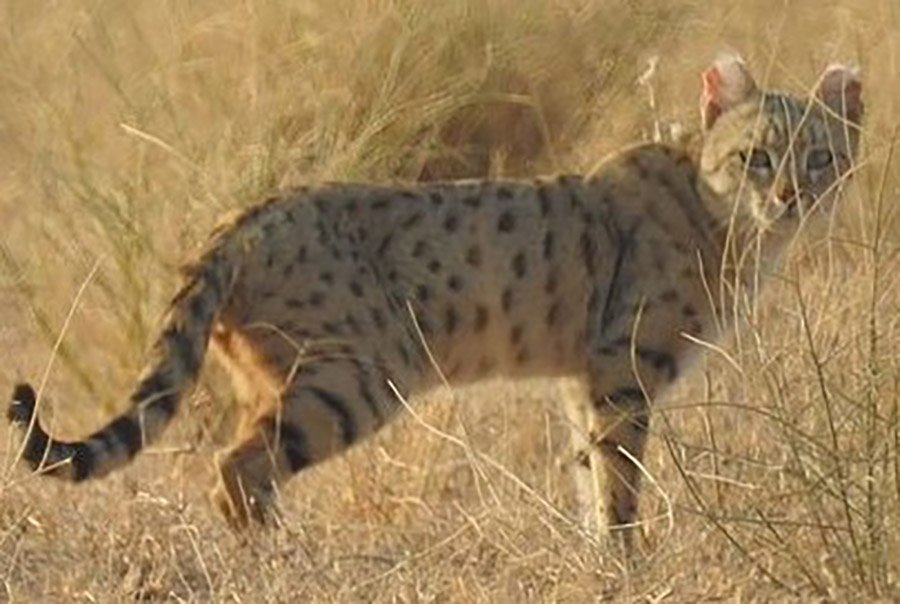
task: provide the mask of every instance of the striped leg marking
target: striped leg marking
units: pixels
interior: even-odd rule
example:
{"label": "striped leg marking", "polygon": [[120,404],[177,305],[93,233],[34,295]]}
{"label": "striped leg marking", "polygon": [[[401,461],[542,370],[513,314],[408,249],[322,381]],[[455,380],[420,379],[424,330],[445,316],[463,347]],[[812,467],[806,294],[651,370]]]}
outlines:
{"label": "striped leg marking", "polygon": [[237,445],[218,457],[221,478],[211,497],[232,525],[238,528],[246,526],[249,520],[265,523],[273,517],[276,487],[293,475],[346,449],[380,427],[384,421],[384,414],[393,404],[372,393],[385,391],[378,387],[373,373],[361,371],[359,365],[351,360],[317,362],[298,373],[294,384],[282,392],[277,408],[255,420]]}
{"label": "striped leg marking", "polygon": [[620,533],[627,553],[632,553],[632,528],[638,517],[638,498],[640,487],[641,470],[633,460],[641,462],[649,428],[650,412],[646,399],[640,389],[633,387],[624,387],[594,399],[595,432],[592,436],[593,443],[599,453],[604,488],[601,492],[603,512],[607,526],[613,532]]}

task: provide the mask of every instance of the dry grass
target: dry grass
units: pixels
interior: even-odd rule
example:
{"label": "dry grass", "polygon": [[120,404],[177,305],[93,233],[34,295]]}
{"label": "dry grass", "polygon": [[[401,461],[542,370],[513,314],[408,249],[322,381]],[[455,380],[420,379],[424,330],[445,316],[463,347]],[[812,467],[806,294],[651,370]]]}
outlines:
{"label": "dry grass", "polygon": [[[353,0],[148,2],[0,0],[0,184],[3,383],[46,375],[51,401],[42,412],[55,429],[75,435],[98,426],[121,404],[173,283],[174,267],[226,209],[248,205],[279,184],[327,179],[380,180],[584,170],[622,143],[650,137],[656,124],[694,121],[699,70],[722,46],[741,50],[759,72],[790,89],[808,87],[825,64],[842,58],[862,65],[868,106],[866,158],[827,238],[798,249],[748,325],[659,407],[647,466],[653,477],[643,500],[646,561],[631,573],[571,526],[569,486],[557,470],[566,450],[555,385],[531,383],[442,392],[372,441],[290,483],[284,494],[287,529],[242,541],[227,531],[204,500],[213,476],[209,453],[222,441],[227,394],[213,370],[163,444],[109,480],[75,488],[38,480],[10,468],[0,487],[0,601],[220,600],[229,601],[649,601],[655,602],[899,599],[900,415],[898,228],[894,223],[900,168],[892,150],[900,114],[900,13],[894,0],[813,1],[629,2],[622,0]],[[654,78],[655,110],[637,79],[651,56],[662,56]],[[9,439],[4,467],[10,467],[15,443]],[[85,292],[67,320],[81,286]]]}

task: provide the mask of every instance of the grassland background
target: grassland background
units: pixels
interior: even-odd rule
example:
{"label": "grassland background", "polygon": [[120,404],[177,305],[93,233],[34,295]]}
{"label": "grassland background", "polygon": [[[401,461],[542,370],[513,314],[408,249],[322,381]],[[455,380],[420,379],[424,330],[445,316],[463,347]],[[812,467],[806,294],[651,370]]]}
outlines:
{"label": "grassland background", "polygon": [[[437,394],[378,438],[290,483],[283,494],[286,529],[242,539],[230,534],[205,502],[213,478],[211,454],[226,439],[230,403],[220,375],[212,368],[163,443],[106,481],[76,487],[41,481],[12,466],[17,441],[7,437],[0,488],[0,600],[19,601],[516,601],[852,601],[898,599],[900,472],[898,464],[898,234],[894,223],[900,168],[890,154],[900,116],[900,6],[895,0],[813,1],[364,0],[230,1],[0,0],[0,387],[47,375],[44,420],[61,434],[84,435],[121,407],[174,281],[174,269],[226,210],[251,204],[280,185],[327,180],[397,180],[586,170],[622,144],[648,139],[671,123],[695,124],[700,71],[722,47],[742,51],[762,80],[803,92],[830,61],[850,61],[862,67],[867,114],[864,160],[827,237],[799,247],[748,325],[659,406],[647,459],[650,474],[643,501],[645,562],[631,572],[572,526],[569,485],[558,469],[568,461],[555,384],[501,384]],[[637,81],[652,57],[659,57],[651,89]]]}

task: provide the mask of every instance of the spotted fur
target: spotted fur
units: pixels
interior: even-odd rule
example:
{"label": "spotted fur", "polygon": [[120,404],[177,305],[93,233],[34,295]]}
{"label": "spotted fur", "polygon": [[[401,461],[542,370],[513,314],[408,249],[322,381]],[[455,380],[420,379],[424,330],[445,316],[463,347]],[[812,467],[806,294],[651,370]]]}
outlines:
{"label": "spotted fur", "polygon": [[196,262],[188,266],[148,365],[131,396],[128,411],[84,440],[67,443],[48,436],[35,416],[35,394],[29,385],[17,385],[8,417],[26,432],[22,458],[41,473],[77,481],[102,475],[123,464],[160,435],[200,372],[209,341],[231,372],[239,395],[252,403],[233,447],[220,456],[221,479],[215,500],[235,526],[269,517],[275,485],[372,434],[404,408],[396,396],[411,397],[435,387],[443,377],[458,385],[494,376],[581,376],[589,394],[587,404],[570,404],[579,463],[576,470],[587,513],[616,528],[636,521],[639,467],[650,423],[649,402],[686,370],[699,347],[690,340],[717,338],[717,310],[760,263],[746,261],[748,253],[762,250],[761,262],[771,264],[803,223],[826,213],[853,164],[862,112],[859,81],[851,70],[839,66],[827,69],[810,99],[759,90],[741,60],[725,56],[704,73],[702,150],[696,158],[675,147],[653,144],[626,149],[588,175],[524,182],[471,181],[398,187],[338,184],[294,191],[264,203],[218,230]]}

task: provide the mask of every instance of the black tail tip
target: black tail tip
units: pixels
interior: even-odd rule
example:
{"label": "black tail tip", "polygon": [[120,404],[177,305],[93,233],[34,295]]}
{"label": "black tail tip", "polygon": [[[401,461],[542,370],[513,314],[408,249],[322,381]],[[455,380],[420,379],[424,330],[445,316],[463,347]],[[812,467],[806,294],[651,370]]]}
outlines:
{"label": "black tail tip", "polygon": [[28,426],[31,422],[34,416],[36,404],[36,395],[34,390],[28,383],[22,383],[15,386],[7,413],[7,417],[10,422],[22,426]]}

